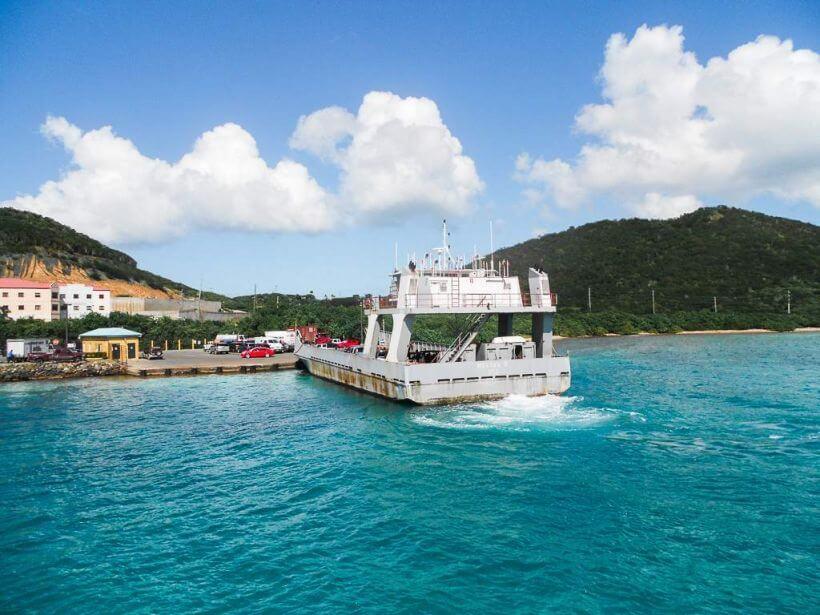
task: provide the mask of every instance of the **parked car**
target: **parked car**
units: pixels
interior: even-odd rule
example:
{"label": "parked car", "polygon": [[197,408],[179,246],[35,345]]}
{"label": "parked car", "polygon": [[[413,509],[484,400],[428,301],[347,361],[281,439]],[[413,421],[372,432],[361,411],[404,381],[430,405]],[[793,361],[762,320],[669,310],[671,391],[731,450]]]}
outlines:
{"label": "parked car", "polygon": [[149,349],[143,349],[141,352],[141,358],[145,359],[152,360],[164,359],[162,347],[152,347]]}
{"label": "parked car", "polygon": [[240,355],[243,358],[265,358],[274,356],[276,353],[276,351],[268,346],[261,345],[242,351]]}
{"label": "parked car", "polygon": [[226,344],[224,344],[217,342],[212,344],[208,351],[211,354],[225,354],[229,353],[230,347]]}
{"label": "parked car", "polygon": [[320,335],[315,338],[314,343],[318,346],[326,345],[330,343],[332,341],[330,337],[325,335]]}
{"label": "parked car", "polygon": [[361,343],[359,340],[351,338],[337,343],[335,344],[336,348],[341,349],[349,349],[360,345]]}
{"label": "parked car", "polygon": [[49,361],[57,361],[62,362],[79,361],[83,359],[83,353],[78,351],[59,346],[38,352],[32,352],[27,355],[27,360],[36,362]]}
{"label": "parked car", "polygon": [[213,343],[209,342],[208,342],[203,345],[203,350],[208,353],[213,346]]}

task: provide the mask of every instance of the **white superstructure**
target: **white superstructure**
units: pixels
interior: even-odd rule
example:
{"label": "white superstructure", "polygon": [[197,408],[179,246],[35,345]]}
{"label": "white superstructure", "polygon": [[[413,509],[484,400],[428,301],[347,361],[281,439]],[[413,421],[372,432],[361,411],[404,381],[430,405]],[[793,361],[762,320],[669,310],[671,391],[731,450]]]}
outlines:
{"label": "white superstructure", "polygon": [[[517,276],[510,276],[507,262],[490,263],[474,258],[468,265],[450,255],[445,225],[443,246],[432,251],[418,263],[412,262],[392,273],[389,295],[365,299],[363,307],[367,317],[367,330],[363,346],[355,352],[302,344],[296,352],[307,370],[312,374],[390,398],[425,404],[499,397],[511,394],[538,395],[564,392],[570,385],[570,366],[568,357],[556,354],[552,342],[553,320],[556,308],[556,296],[551,293],[547,274],[531,268],[528,272],[527,293],[522,289]],[[463,316],[462,329],[448,345],[437,345],[413,342],[413,326],[418,317],[432,314],[455,314]],[[527,314],[531,320],[531,341],[513,336],[513,317]],[[498,335],[492,342],[476,344],[475,340],[483,326],[493,317],[497,320]],[[387,340],[387,348],[380,347],[379,340]]]}

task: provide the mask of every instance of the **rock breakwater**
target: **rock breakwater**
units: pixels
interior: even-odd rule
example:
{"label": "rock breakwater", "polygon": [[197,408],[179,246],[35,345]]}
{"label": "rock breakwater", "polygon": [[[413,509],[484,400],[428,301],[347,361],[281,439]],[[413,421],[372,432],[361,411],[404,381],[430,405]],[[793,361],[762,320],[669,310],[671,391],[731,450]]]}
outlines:
{"label": "rock breakwater", "polygon": [[101,360],[103,361],[53,362],[38,362],[6,363],[0,364],[0,382],[59,379],[119,375],[125,374],[124,365],[114,361]]}

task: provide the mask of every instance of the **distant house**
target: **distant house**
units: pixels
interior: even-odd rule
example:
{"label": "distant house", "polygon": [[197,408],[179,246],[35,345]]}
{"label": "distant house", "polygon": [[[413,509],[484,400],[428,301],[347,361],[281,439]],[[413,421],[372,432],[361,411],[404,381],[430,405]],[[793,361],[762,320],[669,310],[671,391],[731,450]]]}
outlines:
{"label": "distant house", "polygon": [[80,334],[83,353],[103,353],[107,359],[125,361],[139,357],[139,340],[143,334],[123,328],[112,327],[110,328],[101,328]]}
{"label": "distant house", "polygon": [[0,278],[0,307],[5,307],[9,318],[16,320],[26,318],[32,318],[47,321],[58,320],[60,316],[60,307],[56,284],[47,282],[39,282],[18,278]]}
{"label": "distant house", "polygon": [[77,283],[59,284],[59,298],[61,302],[62,317],[72,319],[81,318],[92,312],[107,317],[111,312],[111,291],[105,288]]}

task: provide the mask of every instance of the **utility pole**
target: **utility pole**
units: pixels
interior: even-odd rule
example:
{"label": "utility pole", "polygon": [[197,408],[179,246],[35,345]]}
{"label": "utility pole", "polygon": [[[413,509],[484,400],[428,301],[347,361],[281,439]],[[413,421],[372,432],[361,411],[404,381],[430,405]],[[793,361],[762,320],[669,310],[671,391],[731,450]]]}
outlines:
{"label": "utility pole", "polygon": [[714,313],[717,313],[717,305],[716,296],[713,296],[713,309]]}
{"label": "utility pole", "polygon": [[493,223],[491,219],[489,223],[490,231],[490,259],[491,261],[490,268],[492,272],[494,269],[494,248],[493,227]]}
{"label": "utility pole", "polygon": [[591,287],[588,287],[588,312],[591,312]]}
{"label": "utility pole", "polygon": [[652,310],[653,316],[656,312],[655,299],[655,290],[651,288],[651,294]]}
{"label": "utility pole", "polygon": [[253,310],[255,313],[257,306],[257,288],[256,284],[254,284],[253,297]]}
{"label": "utility pole", "polygon": [[787,314],[791,315],[791,299],[790,290],[787,290]]}

